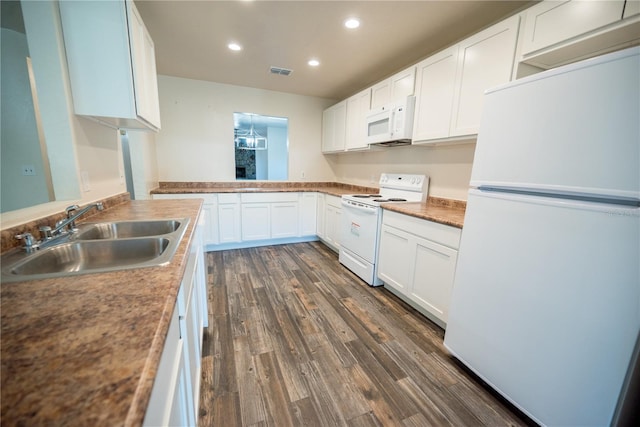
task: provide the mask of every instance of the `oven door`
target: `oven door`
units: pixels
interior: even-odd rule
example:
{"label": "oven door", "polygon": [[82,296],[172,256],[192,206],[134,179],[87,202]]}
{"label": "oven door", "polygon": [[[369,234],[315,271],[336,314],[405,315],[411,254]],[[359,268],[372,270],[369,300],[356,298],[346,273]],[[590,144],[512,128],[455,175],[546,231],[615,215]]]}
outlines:
{"label": "oven door", "polygon": [[358,206],[343,199],[342,204],[342,215],[341,246],[360,257],[371,264],[375,264],[377,249],[380,212],[380,207]]}

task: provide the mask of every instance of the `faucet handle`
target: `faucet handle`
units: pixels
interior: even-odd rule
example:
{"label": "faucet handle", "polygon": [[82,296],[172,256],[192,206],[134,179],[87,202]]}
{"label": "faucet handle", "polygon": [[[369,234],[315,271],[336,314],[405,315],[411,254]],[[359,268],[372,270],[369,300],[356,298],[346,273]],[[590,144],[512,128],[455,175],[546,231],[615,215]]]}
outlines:
{"label": "faucet handle", "polygon": [[26,233],[19,234],[15,236],[16,239],[23,240],[24,242],[23,247],[27,252],[31,252],[37,248],[33,245],[35,245],[35,241],[31,233],[26,232]]}

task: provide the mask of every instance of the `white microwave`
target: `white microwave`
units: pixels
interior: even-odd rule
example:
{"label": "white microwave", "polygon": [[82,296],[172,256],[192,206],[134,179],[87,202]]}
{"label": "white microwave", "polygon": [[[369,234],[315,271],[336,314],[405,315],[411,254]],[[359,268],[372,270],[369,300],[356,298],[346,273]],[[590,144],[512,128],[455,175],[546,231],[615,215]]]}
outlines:
{"label": "white microwave", "polygon": [[409,96],[401,100],[390,103],[378,108],[370,110],[366,118],[366,132],[368,144],[393,145],[400,145],[410,143],[412,138],[414,112],[415,100],[415,96]]}

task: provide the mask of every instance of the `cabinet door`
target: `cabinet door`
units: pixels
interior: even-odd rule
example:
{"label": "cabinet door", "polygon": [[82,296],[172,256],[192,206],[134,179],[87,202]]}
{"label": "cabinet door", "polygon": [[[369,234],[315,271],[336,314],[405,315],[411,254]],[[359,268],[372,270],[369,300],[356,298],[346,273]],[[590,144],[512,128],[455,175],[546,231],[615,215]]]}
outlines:
{"label": "cabinet door", "polygon": [[346,137],[346,100],[335,106],[334,115],[334,136],[333,140],[332,151],[343,151],[345,147]]}
{"label": "cabinet door", "polygon": [[294,237],[298,235],[298,219],[299,215],[297,202],[284,202],[280,203],[275,203],[271,204],[271,238],[277,238]]}
{"label": "cabinet door", "polygon": [[155,49],[153,41],[142,20],[138,11],[133,2],[126,2],[130,12],[128,15],[129,32],[131,43],[131,52],[133,69],[134,89],[135,93],[137,114],[144,119],[160,129],[160,119],[155,58]]}
{"label": "cabinet door", "polygon": [[454,93],[454,88],[458,55],[458,46],[456,45],[422,61],[417,66],[416,102],[413,137],[415,141],[445,138],[449,136]]}
{"label": "cabinet door", "polygon": [[510,81],[514,62],[519,20],[519,16],[514,16],[495,25],[465,40],[459,44],[457,73],[450,136],[457,136],[477,134],[479,127],[485,90]]}
{"label": "cabinet door", "polygon": [[270,239],[270,226],[271,220],[269,203],[243,203],[241,208],[242,214],[242,240],[245,241]]}
{"label": "cabinet door", "polygon": [[413,260],[414,266],[410,296],[427,310],[443,322],[447,321],[458,251],[425,239],[416,238],[415,253]]}
{"label": "cabinet door", "polygon": [[235,203],[233,204],[218,204],[218,211],[219,239],[220,243],[228,243],[241,241],[241,237],[240,232],[241,228],[240,223],[240,205]]}
{"label": "cabinet door", "polygon": [[371,87],[371,101],[370,108],[373,109],[384,106],[384,105],[389,103],[392,100],[391,95],[391,79],[385,79],[384,81],[380,82],[375,85]]}
{"label": "cabinet door", "polygon": [[366,149],[369,147],[366,140],[366,116],[370,109],[371,97],[371,90],[367,89],[351,97],[347,100],[347,127],[345,147],[348,150]]}
{"label": "cabinet door", "polygon": [[640,14],[640,0],[627,0],[625,3],[624,10],[624,14],[623,18],[625,19],[630,17],[636,15]]}
{"label": "cabinet door", "polygon": [[341,151],[343,151],[345,147],[346,135],[346,100],[326,109],[323,113],[323,120],[322,151],[326,153]]}
{"label": "cabinet door", "polygon": [[325,238],[325,225],[326,211],[325,198],[325,194],[321,193],[318,193],[317,203],[317,207],[316,214],[317,212],[316,223],[316,235],[320,238]]}
{"label": "cabinet door", "polygon": [[339,250],[340,246],[341,220],[341,209],[331,205],[326,205],[325,239],[335,250]]}
{"label": "cabinet door", "polygon": [[203,241],[204,245],[215,244],[219,244],[218,231],[218,208],[216,203],[207,203],[206,200],[203,206],[203,214],[205,218],[205,222],[203,230]]}
{"label": "cabinet door", "polygon": [[175,309],[169,327],[150,398],[142,426],[179,425],[186,425],[186,412],[187,408],[180,391],[182,376],[182,355],[183,341],[180,336],[179,316],[177,307]]}
{"label": "cabinet door", "polygon": [[415,244],[412,240],[412,236],[404,231],[383,224],[381,230],[378,266],[378,277],[384,282],[402,293],[407,294],[410,286],[413,268],[412,262],[413,260],[412,254]]}
{"label": "cabinet door", "polygon": [[322,132],[322,152],[331,152],[331,148],[333,145],[334,131],[333,133],[334,123],[334,111],[331,107],[323,111]]}
{"label": "cabinet door", "polygon": [[390,78],[391,92],[391,102],[400,99],[405,98],[414,94],[416,66],[412,66],[408,68]]}
{"label": "cabinet door", "polygon": [[544,1],[526,10],[526,21],[523,38],[523,55],[527,55],[533,52],[553,45],[596,29],[621,19],[624,5],[624,0],[595,1],[573,0],[566,1]]}
{"label": "cabinet door", "polygon": [[300,194],[300,216],[299,220],[300,230],[300,236],[312,236],[316,234],[317,224],[317,205],[318,193],[305,192]]}

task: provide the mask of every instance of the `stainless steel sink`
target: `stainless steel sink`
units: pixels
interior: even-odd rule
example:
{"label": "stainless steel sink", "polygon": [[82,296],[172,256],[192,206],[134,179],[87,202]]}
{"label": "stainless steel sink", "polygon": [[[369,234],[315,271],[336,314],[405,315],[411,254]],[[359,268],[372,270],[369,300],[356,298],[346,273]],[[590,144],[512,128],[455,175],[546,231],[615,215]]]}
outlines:
{"label": "stainless steel sink", "polygon": [[175,220],[127,221],[97,223],[80,225],[78,232],[73,235],[72,240],[114,239],[155,236],[164,235],[172,233],[179,229],[184,220]]}
{"label": "stainless steel sink", "polygon": [[2,282],[11,282],[131,269],[158,266],[168,263],[173,257],[189,223],[189,218],[181,219],[138,221],[125,221],[85,224],[80,226],[78,232],[59,238],[53,243],[49,243],[33,253],[28,253],[20,249],[13,250],[2,256],[1,264]]}

